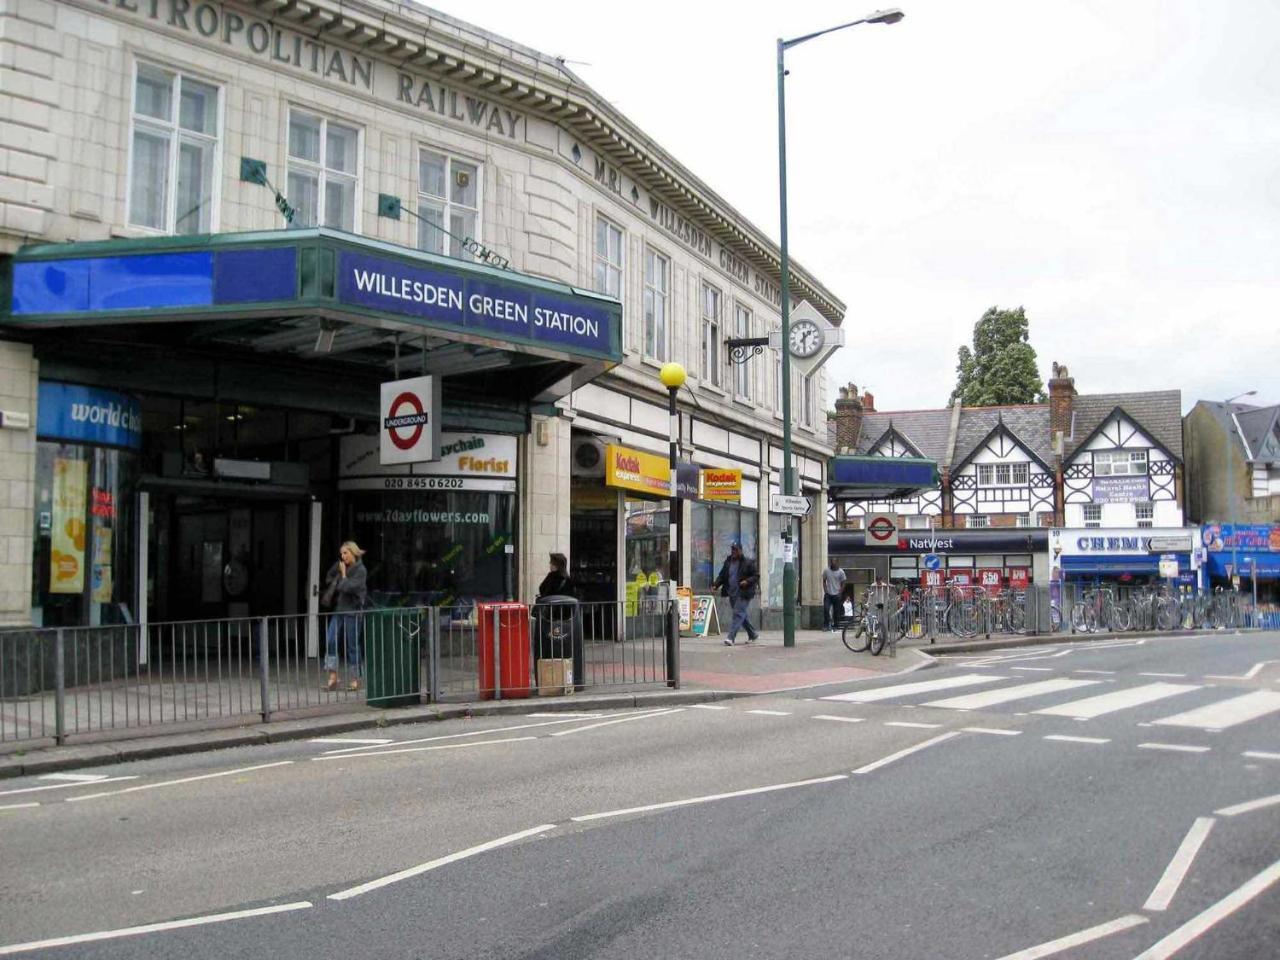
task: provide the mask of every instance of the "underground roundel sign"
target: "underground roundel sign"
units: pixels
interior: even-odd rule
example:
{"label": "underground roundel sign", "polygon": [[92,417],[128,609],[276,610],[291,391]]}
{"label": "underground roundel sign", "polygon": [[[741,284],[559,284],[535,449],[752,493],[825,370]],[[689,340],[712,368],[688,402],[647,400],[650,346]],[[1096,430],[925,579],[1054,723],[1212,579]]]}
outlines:
{"label": "underground roundel sign", "polygon": [[898,537],[898,527],[896,517],[891,514],[873,514],[867,518],[866,527],[866,541],[868,545],[879,546],[896,546]]}
{"label": "underground roundel sign", "polygon": [[401,464],[437,460],[439,456],[440,414],[440,377],[424,376],[411,379],[382,383],[380,394],[380,463],[385,464]]}

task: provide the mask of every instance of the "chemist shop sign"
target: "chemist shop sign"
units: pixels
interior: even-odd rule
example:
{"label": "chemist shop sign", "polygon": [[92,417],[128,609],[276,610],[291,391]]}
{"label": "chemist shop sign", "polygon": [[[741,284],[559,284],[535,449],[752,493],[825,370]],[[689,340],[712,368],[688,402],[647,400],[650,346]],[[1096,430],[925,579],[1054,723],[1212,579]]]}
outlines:
{"label": "chemist shop sign", "polygon": [[464,276],[442,269],[343,250],[338,256],[338,301],[382,312],[416,317],[436,327],[452,328],[473,334],[552,347],[570,352],[606,356],[613,354],[614,309],[607,300],[563,295],[488,276]]}

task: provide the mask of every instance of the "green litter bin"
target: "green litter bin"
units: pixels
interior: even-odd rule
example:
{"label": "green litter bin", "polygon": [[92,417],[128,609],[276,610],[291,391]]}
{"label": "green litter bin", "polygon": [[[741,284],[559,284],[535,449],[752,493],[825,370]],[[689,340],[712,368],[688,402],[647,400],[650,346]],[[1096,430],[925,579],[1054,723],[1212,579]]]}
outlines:
{"label": "green litter bin", "polygon": [[363,614],[363,642],[366,668],[367,704],[376,707],[398,707],[420,703],[420,674],[422,631],[426,628],[427,610],[375,609]]}

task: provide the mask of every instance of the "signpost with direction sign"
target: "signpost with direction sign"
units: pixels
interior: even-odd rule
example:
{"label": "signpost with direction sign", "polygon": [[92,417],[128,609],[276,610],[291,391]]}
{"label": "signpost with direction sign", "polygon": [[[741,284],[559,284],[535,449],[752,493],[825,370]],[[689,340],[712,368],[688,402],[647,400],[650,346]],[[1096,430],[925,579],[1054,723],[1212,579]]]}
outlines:
{"label": "signpost with direction sign", "polygon": [[810,513],[813,505],[810,497],[795,495],[771,494],[770,499],[770,512],[780,514],[803,517]]}

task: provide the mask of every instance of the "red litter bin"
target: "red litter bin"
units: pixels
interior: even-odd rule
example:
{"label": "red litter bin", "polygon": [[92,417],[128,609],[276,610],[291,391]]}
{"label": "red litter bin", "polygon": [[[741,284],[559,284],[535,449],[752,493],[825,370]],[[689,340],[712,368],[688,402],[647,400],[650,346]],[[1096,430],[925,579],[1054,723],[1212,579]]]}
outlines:
{"label": "red litter bin", "polygon": [[[531,650],[528,607],[520,603],[494,602],[477,604],[477,628],[479,688],[480,699],[527,698],[532,694],[531,673]],[[499,668],[495,671],[495,661]],[[495,686],[495,673],[498,681]]]}

